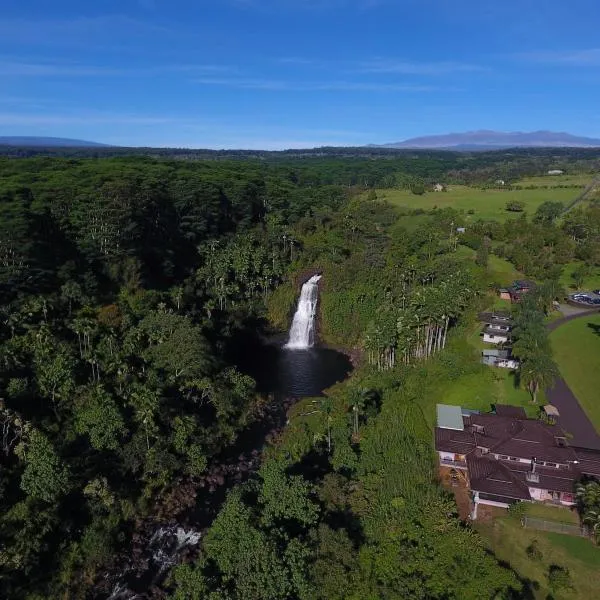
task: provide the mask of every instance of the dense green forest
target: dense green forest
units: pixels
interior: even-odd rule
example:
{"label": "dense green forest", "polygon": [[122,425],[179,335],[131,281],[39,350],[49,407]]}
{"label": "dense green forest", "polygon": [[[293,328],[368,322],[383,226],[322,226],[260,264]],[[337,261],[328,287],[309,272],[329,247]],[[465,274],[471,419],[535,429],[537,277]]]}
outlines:
{"label": "dense green forest", "polygon": [[[492,282],[487,266],[489,252],[508,259],[521,271],[553,287],[564,265],[575,258],[589,265],[600,265],[600,209],[593,203],[572,211],[562,220],[546,206],[535,215],[521,215],[505,224],[478,222],[459,235],[465,216],[453,210],[401,211],[361,192],[385,179],[398,186],[445,176],[484,182],[504,172],[532,174],[566,160],[572,171],[591,172],[599,158],[583,151],[571,156],[521,153],[515,162],[499,155],[369,158],[324,157],[263,159],[173,160],[137,157],[0,159],[0,414],[2,424],[0,487],[0,591],[2,597],[36,599],[92,597],[118,553],[126,552],[141,520],[178,512],[177,488],[197,485],[203,475],[252,423],[260,419],[269,400],[232,356],[239,339],[286,329],[305,273],[322,272],[320,330],[322,341],[365,356],[352,377],[321,398],[300,401],[290,412],[288,428],[267,448],[258,473],[232,490],[202,540],[195,560],[177,567],[153,597],[275,599],[387,598],[458,599],[527,597],[526,584],[488,553],[478,535],[459,520],[453,499],[437,484],[431,433],[431,402],[445,385],[478,367],[462,333]],[[467,261],[458,250],[465,245],[477,251],[477,261]]]}

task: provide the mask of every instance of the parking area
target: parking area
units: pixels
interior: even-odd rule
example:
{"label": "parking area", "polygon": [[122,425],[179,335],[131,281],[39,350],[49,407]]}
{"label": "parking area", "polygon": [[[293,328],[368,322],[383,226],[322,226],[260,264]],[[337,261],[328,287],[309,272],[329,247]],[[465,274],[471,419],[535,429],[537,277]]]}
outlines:
{"label": "parking area", "polygon": [[590,291],[580,291],[570,294],[568,298],[570,302],[582,307],[589,308],[600,308],[600,289],[596,290]]}

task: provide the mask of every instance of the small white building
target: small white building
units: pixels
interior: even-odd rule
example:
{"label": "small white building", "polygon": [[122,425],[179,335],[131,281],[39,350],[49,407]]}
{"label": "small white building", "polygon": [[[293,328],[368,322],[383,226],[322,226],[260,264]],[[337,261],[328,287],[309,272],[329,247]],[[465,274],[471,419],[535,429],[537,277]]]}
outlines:
{"label": "small white building", "polygon": [[443,185],[439,183],[438,183],[433,186],[433,190],[436,192],[441,192],[445,189]]}
{"label": "small white building", "polygon": [[519,368],[519,361],[513,357],[512,357],[510,349],[504,350],[496,349],[482,350],[482,363],[492,367],[503,368],[514,370]]}
{"label": "small white building", "polygon": [[553,175],[555,176],[564,174],[564,171],[559,169],[552,169],[554,170],[550,170],[546,173],[549,175]]}
{"label": "small white building", "polygon": [[483,329],[483,341],[487,343],[497,344],[495,345],[505,344],[509,341],[510,337],[509,331],[505,329],[495,328],[489,326]]}

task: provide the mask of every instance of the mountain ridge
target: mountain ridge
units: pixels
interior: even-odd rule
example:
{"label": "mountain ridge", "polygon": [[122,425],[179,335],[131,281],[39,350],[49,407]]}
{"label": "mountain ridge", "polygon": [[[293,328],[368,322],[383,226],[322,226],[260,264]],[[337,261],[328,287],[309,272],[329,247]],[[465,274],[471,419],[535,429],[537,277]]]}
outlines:
{"label": "mountain ridge", "polygon": [[489,130],[480,130],[460,133],[452,133],[411,138],[403,141],[370,146],[386,148],[427,149],[495,149],[517,147],[568,147],[591,148],[600,147],[600,139],[574,135],[564,132],[555,132],[542,130],[531,132],[501,132]]}
{"label": "mountain ridge", "polygon": [[101,147],[109,147],[109,145],[100,143],[75,139],[58,137],[24,136],[0,136],[0,146],[35,147],[78,147],[82,148]]}

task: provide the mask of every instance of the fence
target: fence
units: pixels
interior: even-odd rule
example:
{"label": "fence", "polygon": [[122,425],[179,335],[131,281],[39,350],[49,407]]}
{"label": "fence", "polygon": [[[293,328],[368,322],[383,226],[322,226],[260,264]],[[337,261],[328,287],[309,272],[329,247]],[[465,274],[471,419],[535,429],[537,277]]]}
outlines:
{"label": "fence", "polygon": [[546,531],[581,537],[590,537],[588,529],[578,525],[562,523],[524,516],[521,520],[521,523],[524,528]]}

